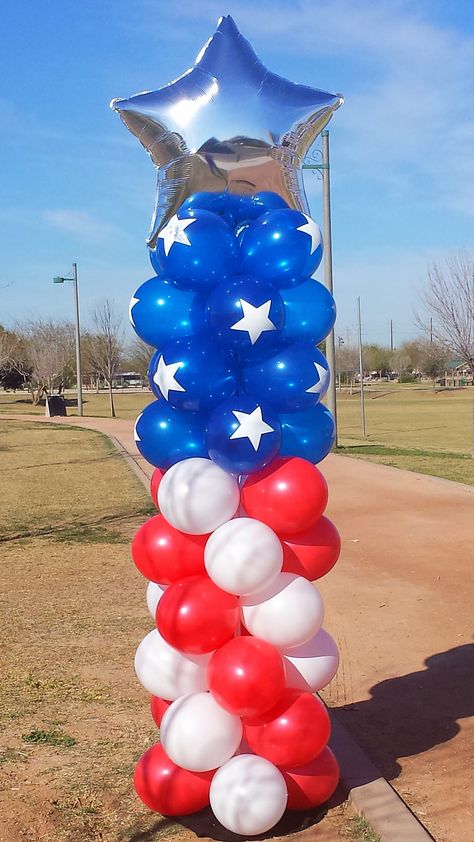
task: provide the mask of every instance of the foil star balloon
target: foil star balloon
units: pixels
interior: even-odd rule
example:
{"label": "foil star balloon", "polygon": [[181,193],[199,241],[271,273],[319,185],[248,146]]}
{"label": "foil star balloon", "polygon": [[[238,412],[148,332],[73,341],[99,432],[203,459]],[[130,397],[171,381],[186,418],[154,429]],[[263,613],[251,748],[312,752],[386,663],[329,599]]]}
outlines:
{"label": "foil star balloon", "polygon": [[130,131],[138,137],[158,169],[157,197],[148,244],[154,248],[159,232],[189,195],[200,191],[225,192],[251,195],[261,191],[277,192],[291,207],[304,211],[308,210],[302,182],[301,165],[306,153],[333,113],[343,102],[343,97],[291,82],[267,70],[229,15],[219,20],[216,32],[199,53],[194,66],[173,82],[155,91],[136,94],[128,99],[114,99],[111,104]]}

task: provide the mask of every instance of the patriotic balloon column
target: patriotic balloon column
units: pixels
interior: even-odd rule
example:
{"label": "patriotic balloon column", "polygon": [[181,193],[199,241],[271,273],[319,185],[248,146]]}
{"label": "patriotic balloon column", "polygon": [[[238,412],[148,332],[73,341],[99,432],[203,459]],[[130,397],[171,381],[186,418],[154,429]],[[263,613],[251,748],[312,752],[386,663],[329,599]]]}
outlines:
{"label": "patriotic balloon column", "polygon": [[332,330],[336,306],[326,287],[311,278],[322,258],[320,229],[310,217],[289,207],[276,193],[260,193],[252,197],[200,192],[189,197],[161,230],[151,259],[157,275],[141,285],[131,300],[130,317],[138,336],[156,348],[149,367],[150,386],[156,398],[136,419],[135,438],[139,451],[155,468],[151,492],[160,512],[139,528],[133,543],[133,561],[149,582],[146,601],[157,626],[139,645],[134,662],[138,679],[151,695],[151,710],[162,740],[146,752],[136,766],[135,785],[140,798],[152,809],[167,815],[189,814],[210,805],[217,819],[229,830],[249,837],[267,831],[278,822],[285,810],[308,810],[326,801],[338,783],[338,764],[327,746],[331,725],[326,708],[316,694],[333,678],[338,666],[337,646],[322,626],[324,611],[322,597],[312,582],[325,575],[336,562],[341,543],[336,529],[324,515],[328,493],[325,479],[315,464],[327,455],[334,441],[334,420],[321,402],[329,383],[328,363],[316,346]]}

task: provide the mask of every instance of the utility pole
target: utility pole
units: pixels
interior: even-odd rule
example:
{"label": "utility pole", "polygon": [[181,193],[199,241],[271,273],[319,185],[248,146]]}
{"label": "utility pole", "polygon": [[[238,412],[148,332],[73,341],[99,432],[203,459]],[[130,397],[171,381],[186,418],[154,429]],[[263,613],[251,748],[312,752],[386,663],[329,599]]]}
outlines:
{"label": "utility pole", "polygon": [[393,321],[391,318],[390,323],[390,349],[392,353],[394,349],[393,332]]}
{"label": "utility pole", "polygon": [[357,297],[358,317],[358,335],[359,357],[360,388],[361,425],[363,439],[366,437],[365,406],[364,386],[363,379],[363,369],[362,346],[361,310],[360,300],[360,296]]}
{"label": "utility pole", "polygon": [[[332,252],[330,181],[329,134],[328,130],[324,130],[321,134],[322,142],[322,171],[323,193],[323,231],[324,253],[324,284],[333,296],[333,275]],[[326,356],[331,374],[329,388],[327,394],[327,400],[328,408],[333,416],[336,430],[335,447],[338,445],[337,428],[336,383],[336,368],[335,337],[334,326],[326,339]]]}
{"label": "utility pole", "polygon": [[[323,189],[323,220],[324,266],[324,285],[333,296],[332,247],[331,222],[330,179],[329,138],[329,131],[325,129],[321,133],[321,163],[303,163],[302,170],[310,169],[321,172]],[[334,327],[326,338],[325,343],[325,351],[330,373],[330,382],[327,394],[327,405],[334,419],[335,429],[335,435],[334,448],[338,446],[336,395],[336,369],[335,336]]]}

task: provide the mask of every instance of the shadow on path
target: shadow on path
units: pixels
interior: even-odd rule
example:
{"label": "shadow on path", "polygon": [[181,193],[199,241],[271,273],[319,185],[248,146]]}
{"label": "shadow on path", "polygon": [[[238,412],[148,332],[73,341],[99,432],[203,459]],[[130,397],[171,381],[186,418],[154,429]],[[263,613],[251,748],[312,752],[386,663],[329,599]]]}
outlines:
{"label": "shadow on path", "polygon": [[347,727],[357,741],[367,752],[382,774],[389,780],[396,779],[402,770],[398,758],[418,755],[438,745],[452,740],[461,730],[457,720],[474,715],[474,644],[468,644],[428,657],[425,661],[426,669],[399,677],[385,680],[371,687],[371,699],[333,709],[338,720]]}

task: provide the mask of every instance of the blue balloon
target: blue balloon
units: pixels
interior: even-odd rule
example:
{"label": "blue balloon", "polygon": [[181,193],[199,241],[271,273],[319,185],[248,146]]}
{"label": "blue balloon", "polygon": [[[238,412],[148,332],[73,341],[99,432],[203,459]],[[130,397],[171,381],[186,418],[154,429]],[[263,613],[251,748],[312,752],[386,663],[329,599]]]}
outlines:
{"label": "blue balloon", "polygon": [[160,347],[165,342],[174,337],[178,337],[201,331],[204,327],[204,297],[194,292],[180,290],[167,279],[160,277],[153,277],[142,284],[134,294],[130,302],[129,315],[132,326],[139,337],[145,342],[155,347]]}
{"label": "blue balloon", "polygon": [[148,367],[147,374],[148,383],[150,389],[157,398],[160,398],[161,396],[153,380],[153,377],[156,371],[161,354],[161,350],[156,350],[150,360]]}
{"label": "blue balloon", "polygon": [[280,338],[285,316],[282,298],[275,288],[259,280],[245,276],[237,276],[223,281],[211,293],[205,309],[205,319],[212,335],[219,345],[238,354],[241,359],[246,360],[259,359],[274,353],[280,345]]}
{"label": "blue balloon", "polygon": [[163,273],[179,287],[188,290],[210,289],[224,278],[235,273],[237,267],[238,245],[232,229],[220,216],[209,211],[196,208],[185,211],[181,211],[170,219],[159,232],[155,250],[150,252],[151,261],[155,271]]}
{"label": "blue balloon", "polygon": [[316,464],[326,457],[332,448],[335,440],[335,427],[334,418],[326,406],[320,404],[309,409],[299,412],[284,414],[280,416],[282,427],[282,438],[280,455],[288,457],[300,457]]}
{"label": "blue balloon", "polygon": [[285,307],[285,323],[281,339],[287,341],[294,341],[306,339],[318,344],[329,334],[334,325],[336,317],[336,307],[334,299],[325,286],[317,281],[310,279],[294,288],[282,290],[281,294]]}
{"label": "blue balloon", "polygon": [[290,209],[279,209],[269,211],[260,216],[246,229],[241,238],[241,272],[256,276],[280,288],[292,287],[301,283],[315,272],[321,261],[323,252],[321,233],[318,225],[308,216],[299,211]]}
{"label": "blue balloon", "polygon": [[281,426],[277,415],[271,408],[249,395],[238,395],[223,402],[214,410],[207,423],[207,443],[209,456],[213,461],[227,472],[238,475],[250,474],[268,465],[278,453],[281,439]]}
{"label": "blue balloon", "polygon": [[250,394],[258,396],[279,412],[294,412],[308,408],[317,404],[326,392],[329,385],[329,371],[326,359],[313,344],[307,341],[302,341],[282,348],[274,357],[244,367],[242,371],[242,380],[245,391]]}
{"label": "blue balloon", "polygon": [[267,211],[279,209],[288,208],[288,205],[282,197],[275,193],[270,191],[260,191],[252,196],[250,206],[250,216],[247,218],[253,220],[257,218]]}
{"label": "blue balloon", "polygon": [[149,369],[149,380],[152,391],[158,398],[163,397],[176,409],[194,412],[207,412],[237,391],[238,381],[238,370],[236,358],[227,351],[223,350],[205,336],[198,337],[189,336],[166,343],[152,358]]}
{"label": "blue balloon", "polygon": [[192,194],[183,203],[180,208],[180,213],[196,209],[203,209],[214,213],[223,218],[226,223],[233,228],[235,227],[241,218],[250,218],[253,197],[243,195],[239,195],[226,192],[222,193],[202,192]]}
{"label": "blue balloon", "polygon": [[159,468],[166,470],[174,464],[185,459],[194,457],[207,458],[207,449],[205,441],[205,418],[199,414],[182,412],[174,409],[164,400],[158,400],[148,405],[138,417],[135,424],[134,438],[137,448],[146,461]]}

